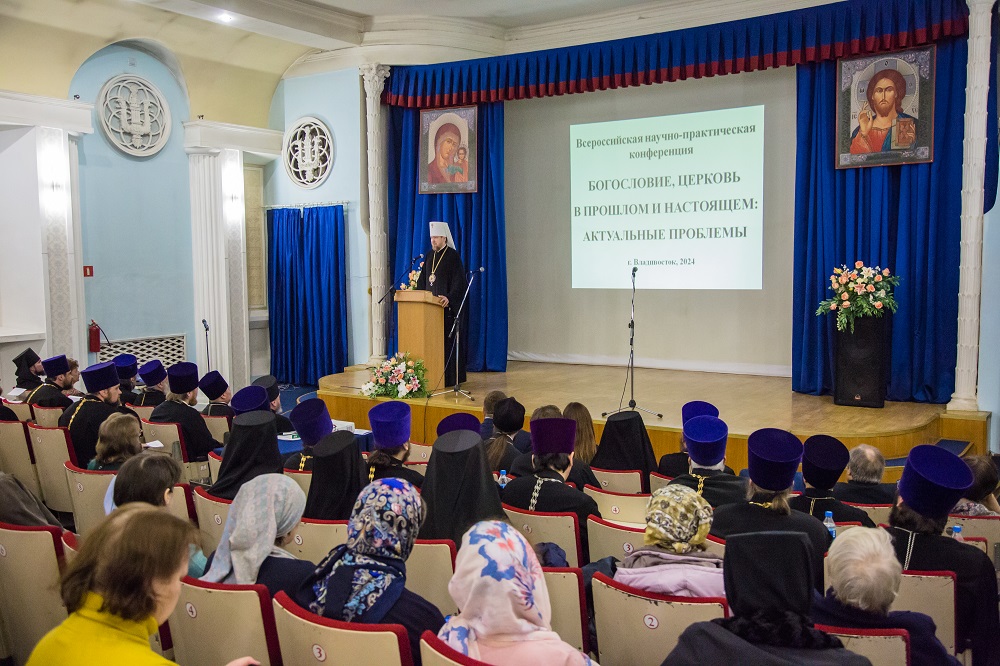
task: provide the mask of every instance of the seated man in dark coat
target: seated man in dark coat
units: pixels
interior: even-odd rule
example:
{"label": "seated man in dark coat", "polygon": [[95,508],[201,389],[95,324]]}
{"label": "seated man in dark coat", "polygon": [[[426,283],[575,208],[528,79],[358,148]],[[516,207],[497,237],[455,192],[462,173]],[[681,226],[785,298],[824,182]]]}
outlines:
{"label": "seated man in dark coat", "polygon": [[574,456],[576,423],[573,419],[557,418],[532,420],[531,433],[535,472],[527,476],[521,476],[509,482],[502,492],[502,500],[511,506],[531,511],[550,512],[572,512],[577,514],[580,531],[581,544],[584,556],[589,551],[586,527],[588,515],[601,516],[596,502],[589,496],[566,483]]}
{"label": "seated man in dark coat", "polygon": [[864,510],[847,505],[832,496],[831,490],[848,463],[849,454],[845,445],[836,438],[826,435],[815,435],[805,440],[802,464],[802,472],[805,484],[805,491],[788,502],[791,508],[811,515],[823,521],[826,511],[831,512],[834,521],[838,523],[849,522],[859,522],[866,527],[875,527],[875,524]]}
{"label": "seated man in dark coat", "polygon": [[208,453],[223,445],[213,438],[202,416],[193,406],[197,403],[198,381],[198,369],[196,364],[188,362],[181,362],[171,366],[167,372],[170,392],[165,400],[154,409],[149,420],[156,423],[176,423],[180,425],[189,462],[207,460]]}
{"label": "seated man in dark coat", "polygon": [[119,405],[120,394],[119,381],[115,366],[111,361],[90,366],[81,372],[82,378],[88,392],[83,398],[64,410],[59,420],[59,426],[68,428],[78,465],[86,466],[89,461],[96,456],[96,447],[101,426],[110,415],[119,412],[138,417],[135,413]]}
{"label": "seated man in dark coat", "polygon": [[[702,401],[691,401],[682,405],[682,431],[680,441],[680,452],[666,454],[660,458],[656,472],[667,477],[674,478],[688,473],[690,464],[687,446],[683,432],[683,426],[688,420],[700,416],[710,416],[718,418],[720,413],[718,409],[710,403]],[[735,471],[726,465],[722,469],[726,474],[733,475]]]}
{"label": "seated man in dark coat", "polygon": [[950,654],[936,636],[934,620],[922,613],[910,611],[889,611],[901,584],[902,568],[895,555],[891,539],[886,531],[878,528],[851,528],[841,533],[830,548],[827,558],[827,567],[830,588],[825,596],[815,593],[811,614],[812,622],[829,626],[865,629],[905,629],[909,633],[911,662],[912,666],[957,666],[961,663]]}
{"label": "seated man in dark coat", "polygon": [[144,364],[138,368],[138,375],[145,385],[138,393],[138,402],[134,403],[135,406],[157,406],[166,400],[166,391],[168,387],[167,372],[162,363],[154,359]]}
{"label": "seated man in dark coat", "polygon": [[683,485],[694,490],[700,495],[714,508],[727,504],[743,503],[747,501],[747,483],[745,479],[723,471],[728,435],[728,427],[724,422],[716,417],[705,415],[691,418],[683,425],[683,437],[686,443],[690,460],[689,472],[676,477],[669,483]]}
{"label": "seated man in dark coat", "polygon": [[279,434],[293,431],[294,428],[289,419],[282,414],[282,410],[280,394],[280,388],[277,379],[271,375],[265,375],[254,381],[253,384],[264,388],[267,392],[271,411],[275,413],[277,429]]}
{"label": "seated man in dark coat", "polygon": [[232,397],[232,392],[228,383],[218,371],[214,370],[205,374],[199,382],[199,387],[208,399],[209,403],[201,413],[206,416],[225,416],[231,425],[235,413],[230,404]]}
{"label": "seated man in dark coat", "polygon": [[750,482],[748,488],[749,502],[741,504],[730,504],[719,507],[715,512],[710,534],[725,539],[737,534],[771,531],[802,532],[810,539],[813,568],[812,579],[818,591],[823,592],[824,555],[832,538],[821,521],[807,514],[790,509],[788,502],[794,477],[802,456],[803,446],[795,435],[780,429],[764,428],[750,434],[747,445]]}
{"label": "seated man in dark coat", "polygon": [[138,394],[135,390],[135,379],[138,373],[138,361],[137,357],[131,354],[120,354],[115,356],[112,360],[116,367],[120,382],[121,395],[120,398],[120,404],[125,405],[135,405],[139,398]]}
{"label": "seated man in dark coat", "polygon": [[895,504],[895,485],[881,482],[885,466],[884,458],[881,452],[873,446],[863,444],[851,449],[847,470],[848,481],[844,483],[836,483],[831,494],[842,502],[865,504]]}
{"label": "seated man in dark coat", "polygon": [[39,356],[29,347],[12,360],[16,367],[16,388],[27,390],[31,390],[41,385],[44,381],[38,376],[44,374],[44,369]]}
{"label": "seated man in dark coat", "polygon": [[409,456],[410,448],[409,442],[411,431],[411,410],[409,404],[401,401],[391,401],[378,404],[369,411],[369,421],[375,442],[375,449],[369,456],[367,462],[367,483],[384,478],[398,478],[408,481],[417,488],[421,487],[424,478],[421,473],[404,465]]}
{"label": "seated man in dark coat", "polygon": [[721,664],[764,666],[787,666],[792,664],[804,666],[872,666],[869,660],[845,649],[839,639],[815,628],[809,618],[814,585],[810,563],[814,556],[809,539],[803,534],[795,532],[766,532],[736,535],[727,542],[723,566],[726,596],[731,612],[730,617],[691,624],[682,633],[675,648],[666,657],[662,666],[703,666]]}
{"label": "seated man in dark coat", "polygon": [[73,400],[66,396],[63,392],[72,388],[73,384],[69,362],[65,355],[59,355],[42,360],[46,376],[46,381],[23,396],[23,402],[41,407],[65,409],[73,404]]}
{"label": "seated man in dark coat", "polygon": [[956,652],[972,648],[972,666],[1000,665],[1000,620],[996,572],[989,557],[973,545],[960,542],[942,534],[950,511],[973,482],[973,474],[964,461],[945,449],[930,444],[913,447],[909,454],[899,484],[899,497],[890,514],[890,532],[896,554],[904,570],[935,571],[953,571],[956,575]]}
{"label": "seated man in dark coat", "polygon": [[289,415],[289,419],[298,435],[303,446],[302,451],[291,454],[284,462],[285,470],[302,471],[312,471],[313,459],[313,447],[326,436],[333,432],[333,425],[326,405],[320,398],[311,398],[301,402],[292,409]]}

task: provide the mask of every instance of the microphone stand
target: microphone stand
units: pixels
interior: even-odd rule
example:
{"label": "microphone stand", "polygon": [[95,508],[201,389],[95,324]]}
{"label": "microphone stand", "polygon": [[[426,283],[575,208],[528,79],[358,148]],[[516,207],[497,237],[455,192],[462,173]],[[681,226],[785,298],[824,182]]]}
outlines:
{"label": "microphone stand", "polygon": [[[630,321],[628,325],[630,333],[630,351],[626,375],[626,381],[631,387],[630,399],[628,403],[628,410],[644,412],[655,416],[662,419],[663,415],[654,411],[637,406],[634,389],[634,357],[635,308],[636,278],[637,268],[634,267],[632,273],[632,289],[631,312]],[[619,405],[618,409],[613,410],[602,413],[602,418],[627,410]]]}
{"label": "microphone stand", "polygon": [[[416,261],[424,255],[418,255],[412,258],[408,268],[393,281],[385,294],[381,297],[377,303],[379,306],[388,297],[396,292],[395,284],[399,283],[402,278],[411,272]],[[388,358],[388,343],[391,337],[393,326],[394,314],[394,310],[390,302],[390,312],[388,317],[386,317],[386,328],[384,332],[387,347],[386,352]]]}
{"label": "microphone stand", "polygon": [[209,338],[209,327],[205,319],[203,319],[204,330],[205,334],[206,343],[206,354],[207,358],[208,368],[211,371],[212,367],[210,355]]}
{"label": "microphone stand", "polygon": [[430,395],[433,397],[449,393],[453,393],[456,398],[461,395],[475,402],[475,398],[468,392],[461,388],[460,374],[458,366],[458,361],[460,352],[461,320],[462,313],[465,305],[472,285],[476,277],[481,272],[481,268],[475,271],[471,272],[471,277],[468,281],[466,289],[461,303],[456,314],[454,323],[449,334],[454,336],[452,348],[445,362],[445,377],[447,374],[447,368],[448,360],[452,359],[455,368],[456,380],[454,387],[450,390],[446,389]]}

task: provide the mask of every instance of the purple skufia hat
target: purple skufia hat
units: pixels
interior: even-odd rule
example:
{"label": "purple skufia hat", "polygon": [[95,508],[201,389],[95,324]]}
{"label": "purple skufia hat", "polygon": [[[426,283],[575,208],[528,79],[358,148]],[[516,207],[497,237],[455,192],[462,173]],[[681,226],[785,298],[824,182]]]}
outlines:
{"label": "purple skufia hat", "polygon": [[[309,447],[313,446],[323,438],[333,432],[333,426],[330,415],[324,401],[318,398],[311,398],[301,402],[292,409],[288,417],[304,445]],[[266,398],[266,388],[264,394]]]}
{"label": "purple skufia hat", "polygon": [[692,418],[700,416],[707,416],[718,417],[720,413],[717,407],[705,401],[690,401],[682,406],[682,424],[686,423]]}
{"label": "purple skufia hat", "polygon": [[233,397],[230,406],[236,414],[240,414],[255,411],[270,411],[270,401],[268,397],[267,391],[264,387],[256,385],[250,385],[236,392]]}
{"label": "purple skufia hat", "polygon": [[88,393],[92,394],[119,385],[119,380],[117,370],[113,362],[109,361],[89,366],[80,373]]}
{"label": "purple skufia hat", "polygon": [[537,455],[556,454],[571,454],[575,451],[576,420],[565,418],[545,418],[531,421],[530,428],[532,452]]}
{"label": "purple skufia hat", "polygon": [[788,489],[792,486],[794,478],[802,457],[803,446],[796,436],[784,430],[772,428],[765,428],[753,432],[748,438],[748,470],[751,481],[762,489],[776,492]]}
{"label": "purple skufia hat", "polygon": [[161,361],[154,359],[144,364],[138,368],[138,374],[140,378],[147,387],[152,387],[160,384],[163,380],[167,378],[167,373]]}
{"label": "purple skufia hat", "polygon": [[198,389],[198,369],[196,363],[186,362],[178,362],[168,368],[167,373],[169,387],[171,392],[177,394],[184,394]]}
{"label": "purple skufia hat", "polygon": [[807,438],[804,444],[802,464],[802,471],[804,480],[817,489],[829,490],[833,488],[849,462],[849,452],[846,446],[839,440],[829,435],[819,434]]}
{"label": "purple skufia hat", "polygon": [[956,504],[975,480],[972,471],[962,459],[943,448],[932,445],[920,445],[911,449],[906,461],[898,487],[899,495],[908,506],[919,514],[931,518],[947,517]]}
{"label": "purple skufia hat", "polygon": [[[375,442],[375,447],[381,449],[392,449],[400,447],[409,442],[411,431],[411,408],[407,403],[400,401],[390,401],[378,404],[369,411],[368,416]],[[438,430],[440,434],[440,423]]]}
{"label": "purple skufia hat", "polygon": [[694,417],[686,421],[683,426],[683,434],[690,459],[697,465],[705,467],[715,465],[722,461],[725,455],[728,435],[728,427],[726,423],[716,417],[708,415]]}
{"label": "purple skufia hat", "polygon": [[436,433],[438,437],[450,432],[458,430],[467,430],[479,433],[481,425],[479,421],[474,415],[466,413],[458,412],[450,415],[441,420],[437,426]]}
{"label": "purple skufia hat", "polygon": [[214,400],[220,397],[229,388],[229,384],[217,370],[212,370],[205,375],[199,382],[199,387],[209,400]]}
{"label": "purple skufia hat", "polygon": [[68,360],[65,355],[58,355],[42,360],[42,363],[45,375],[51,379],[59,375],[66,374],[70,371]]}

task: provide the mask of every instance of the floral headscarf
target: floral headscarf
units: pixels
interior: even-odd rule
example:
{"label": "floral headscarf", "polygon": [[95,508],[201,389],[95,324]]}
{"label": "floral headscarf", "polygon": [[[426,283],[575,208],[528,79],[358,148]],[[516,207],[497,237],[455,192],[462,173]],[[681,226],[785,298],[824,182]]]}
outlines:
{"label": "floral headscarf", "polygon": [[320,565],[314,575],[313,591],[315,599],[308,606],[315,613],[345,621],[379,623],[399,598],[405,585],[405,561],[412,550],[418,532],[425,516],[425,510],[418,491],[408,482],[398,478],[378,479],[364,488],[356,501],[349,521],[347,543],[335,548]]}
{"label": "floral headscarf", "polygon": [[484,521],[476,524],[465,534],[456,562],[456,571],[449,584],[449,592],[461,611],[459,615],[451,616],[437,635],[453,648],[473,658],[482,658],[477,641],[493,638],[508,642],[537,641],[539,659],[545,657],[544,649],[553,650],[552,642],[560,644],[555,649],[577,655],[581,664],[591,663],[586,657],[565,644],[551,629],[551,606],[542,568],[531,546],[519,532],[508,524],[497,521]]}
{"label": "floral headscarf", "polygon": [[233,584],[255,584],[262,563],[269,556],[293,558],[290,553],[274,545],[276,539],[291,532],[300,520],[305,506],[306,498],[298,483],[282,474],[265,474],[248,481],[240,488],[231,505],[220,543],[214,555],[211,568],[201,579],[210,582]]}
{"label": "floral headscarf", "polygon": [[671,484],[660,488],[653,492],[647,506],[646,519],[647,524],[644,539],[645,545],[656,545],[679,554],[689,553],[695,550],[702,550],[713,520],[713,511],[711,505],[691,488],[678,484]]}

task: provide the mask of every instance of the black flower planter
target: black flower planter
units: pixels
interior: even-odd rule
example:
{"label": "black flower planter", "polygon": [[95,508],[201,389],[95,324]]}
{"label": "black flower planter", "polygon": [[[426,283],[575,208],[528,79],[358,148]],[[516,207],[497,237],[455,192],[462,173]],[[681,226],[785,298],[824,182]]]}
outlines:
{"label": "black flower planter", "polygon": [[877,408],[883,408],[889,376],[890,356],[889,332],[891,324],[889,313],[880,318],[872,317],[857,317],[853,334],[848,331],[835,331],[835,347],[834,404]]}

